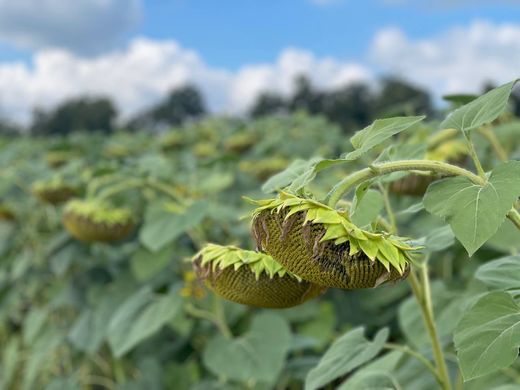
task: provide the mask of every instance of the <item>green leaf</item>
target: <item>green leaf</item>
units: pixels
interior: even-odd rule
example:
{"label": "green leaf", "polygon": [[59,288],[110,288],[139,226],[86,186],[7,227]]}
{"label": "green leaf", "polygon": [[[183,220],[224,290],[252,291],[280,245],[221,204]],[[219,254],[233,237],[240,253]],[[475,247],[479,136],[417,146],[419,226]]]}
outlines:
{"label": "green leaf", "polygon": [[359,369],[350,377],[346,381],[342,383],[338,390],[373,390],[394,389],[397,380],[394,376],[398,364],[402,359],[404,353],[397,351],[393,351],[373,361]]}
{"label": "green leaf", "polygon": [[108,341],[110,346],[116,357],[120,357],[130,350],[145,339],[158,331],[174,317],[180,308],[182,301],[180,295],[173,291],[168,294],[160,296],[153,293],[150,289],[145,287],[129,298],[122,305],[114,314],[109,324],[108,333]]}
{"label": "green leaf", "polygon": [[362,130],[358,131],[351,139],[352,144],[356,150],[349,153],[342,158],[349,161],[354,160],[394,135],[406,130],[417,124],[423,120],[426,116],[416,116],[414,117],[397,117],[377,120]]}
{"label": "green leaf", "polygon": [[513,87],[517,81],[516,80],[491,90],[478,98],[452,112],[441,124],[441,129],[454,128],[463,131],[467,131],[475,129],[496,119],[505,109]]}
{"label": "green leaf", "polygon": [[456,237],[471,255],[496,233],[514,202],[520,194],[520,161],[511,161],[496,167],[492,172],[486,184],[482,186],[474,184],[464,177],[447,178],[436,182],[430,185],[424,197],[423,202],[427,211],[445,219],[450,225]]}
{"label": "green leaf", "polygon": [[33,308],[25,319],[24,323],[23,336],[23,341],[25,345],[31,345],[35,339],[42,330],[47,320],[48,314],[47,309]]}
{"label": "green leaf", "polygon": [[360,191],[356,191],[356,196],[354,201],[353,210],[350,216],[352,221],[358,226],[362,227],[367,225],[374,221],[379,215],[384,206],[383,195],[378,191],[371,189],[367,189]]}
{"label": "green leaf", "polygon": [[381,350],[388,337],[389,332],[387,328],[380,330],[374,338],[374,341],[367,340],[364,336],[364,329],[360,327],[348,332],[334,342],[322,357],[318,365],[309,372],[305,382],[305,390],[314,390],[326,385],[336,379],[349,373],[358,367],[374,358]]}
{"label": "green leaf", "polygon": [[518,228],[507,218],[502,224],[494,236],[489,239],[486,243],[486,245],[499,251],[510,253],[515,253],[520,251],[520,241],[518,236],[519,232]]}
{"label": "green leaf", "polygon": [[200,201],[194,203],[187,208],[178,212],[173,212],[166,209],[164,205],[160,205],[152,204],[146,214],[144,224],[140,231],[139,237],[142,244],[152,252],[156,252],[163,248],[186,231],[198,225],[208,213],[210,208],[207,202]]}
{"label": "green leaf", "polygon": [[133,255],[130,260],[130,264],[132,273],[138,281],[145,281],[150,279],[163,270],[170,262],[172,260],[173,250],[173,246],[166,246],[156,252],[152,252],[144,248],[139,248]]}
{"label": "green leaf", "polygon": [[262,381],[271,383],[276,380],[284,364],[286,356],[290,346],[291,336],[289,327],[285,320],[276,314],[266,313],[260,313],[253,318],[249,331],[242,336],[231,340],[219,335],[213,338],[206,347],[203,354],[204,365],[217,376],[245,382],[255,382]]}
{"label": "green leaf", "polygon": [[5,389],[9,389],[11,383],[15,377],[16,371],[21,361],[22,356],[22,352],[19,339],[12,337],[3,347],[1,353],[0,378],[0,388]]}
{"label": "green leaf", "polygon": [[310,176],[309,172],[313,173],[316,162],[321,160],[321,158],[313,158],[315,159],[306,160],[298,159],[294,161],[284,170],[269,178],[262,186],[262,191],[266,193],[271,193],[283,189],[288,186],[296,180],[305,181],[304,177]]}
{"label": "green leaf", "polygon": [[478,300],[476,304],[464,314],[455,331],[454,340],[461,369],[464,379],[468,380],[489,374],[500,369],[510,366],[517,358],[520,345],[520,307],[507,292],[491,292]]}
{"label": "green leaf", "polygon": [[483,282],[492,289],[502,290],[515,289],[520,289],[520,256],[508,256],[486,263],[478,268],[477,272],[475,273],[475,277]]}

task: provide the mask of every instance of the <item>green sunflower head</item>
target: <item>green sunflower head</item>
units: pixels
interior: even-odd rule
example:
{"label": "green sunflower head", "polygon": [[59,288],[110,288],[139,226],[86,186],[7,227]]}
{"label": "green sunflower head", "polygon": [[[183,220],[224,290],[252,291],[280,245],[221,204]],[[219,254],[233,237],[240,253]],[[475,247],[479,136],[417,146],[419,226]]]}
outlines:
{"label": "green sunflower head", "polygon": [[247,151],[254,146],[257,140],[255,134],[248,132],[244,132],[240,133],[234,134],[227,139],[224,145],[225,150],[234,153],[243,153]]}
{"label": "green sunflower head", "polygon": [[66,201],[77,195],[78,191],[75,187],[70,185],[60,177],[55,177],[49,180],[40,180],[35,182],[32,186],[32,191],[38,199],[39,199],[43,202],[55,205]]}
{"label": "green sunflower head", "polygon": [[81,241],[90,242],[110,242],[119,240],[129,235],[133,229],[135,224],[132,213],[129,209],[123,208],[114,208],[103,202],[82,200],[77,199],[68,202],[63,210],[62,221],[67,231],[73,236]]}
{"label": "green sunflower head", "polygon": [[16,218],[15,214],[9,206],[5,204],[0,204],[0,221],[14,221]]}
{"label": "green sunflower head", "polygon": [[161,137],[160,142],[161,148],[165,151],[175,150],[176,149],[182,147],[185,143],[185,138],[181,132],[177,131],[170,131],[163,136]]}
{"label": "green sunflower head", "polygon": [[346,213],[336,210],[316,201],[302,198],[282,192],[278,198],[258,201],[251,201],[259,207],[253,213],[252,233],[259,250],[268,254],[288,270],[303,279],[323,286],[347,289],[368,288],[376,287],[387,282],[395,282],[405,278],[408,273],[413,251],[417,250],[402,238],[383,233],[376,233],[363,230],[353,224],[349,219]]}
{"label": "green sunflower head", "polygon": [[321,294],[326,288],[303,280],[288,271],[271,257],[265,254],[242,249],[232,246],[223,246],[212,244],[208,244],[192,258],[192,264],[197,275],[212,291],[226,299],[234,302],[257,307],[276,308],[285,308],[298,305]]}
{"label": "green sunflower head", "polygon": [[66,164],[77,156],[77,153],[69,150],[62,150],[58,149],[49,151],[45,154],[44,158],[47,164],[51,167],[56,168],[62,166]]}
{"label": "green sunflower head", "polygon": [[272,158],[264,159],[257,161],[242,161],[239,165],[239,169],[244,172],[250,174],[254,176],[260,181],[264,181],[266,180],[275,174],[285,169],[289,163],[287,159],[280,157],[274,157]]}
{"label": "green sunflower head", "polygon": [[427,159],[431,160],[447,162],[455,163],[460,162],[465,160],[469,152],[466,143],[458,139],[454,139],[442,143],[438,145],[434,148],[427,151],[426,156]]}

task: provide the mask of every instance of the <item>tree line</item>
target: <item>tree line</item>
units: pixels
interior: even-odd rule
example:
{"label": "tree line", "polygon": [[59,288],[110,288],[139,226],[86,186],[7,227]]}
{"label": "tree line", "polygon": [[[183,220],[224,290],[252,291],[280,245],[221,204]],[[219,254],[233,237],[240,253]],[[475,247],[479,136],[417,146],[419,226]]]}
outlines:
{"label": "tree line", "polygon": [[[304,110],[311,114],[322,115],[331,121],[340,125],[345,132],[349,133],[366,125],[374,119],[388,116],[425,114],[430,116],[435,114],[436,109],[431,94],[427,91],[402,79],[393,77],[383,78],[376,89],[361,81],[335,89],[321,90],[312,85],[309,78],[303,75],[295,79],[294,93],[287,97],[272,91],[266,91],[259,95],[248,111],[247,116],[255,118],[267,115],[288,113]],[[80,97],[65,101],[54,108],[46,111],[39,109],[34,110],[32,120],[25,132],[35,135],[63,135],[76,131],[85,131],[111,133],[121,126],[117,121],[118,115],[117,109],[111,100],[105,97]],[[165,98],[123,123],[122,127],[132,130],[177,126],[187,121],[195,120],[209,113],[201,91],[195,85],[187,85],[172,90]],[[9,122],[0,118],[0,133],[13,134],[23,130]],[[516,115],[520,115],[520,91],[513,95],[513,109]],[[491,89],[493,85],[485,85],[484,90]]]}

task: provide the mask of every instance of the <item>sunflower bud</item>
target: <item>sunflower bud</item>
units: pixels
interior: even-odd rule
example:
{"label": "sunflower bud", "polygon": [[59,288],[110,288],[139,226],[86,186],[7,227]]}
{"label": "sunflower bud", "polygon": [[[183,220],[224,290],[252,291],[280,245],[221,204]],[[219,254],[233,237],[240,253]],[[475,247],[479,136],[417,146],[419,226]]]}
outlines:
{"label": "sunflower bud", "polygon": [[234,302],[257,307],[274,308],[285,308],[298,305],[321,294],[326,288],[305,281],[287,271],[268,255],[231,246],[221,246],[213,244],[208,244],[198,253],[192,259],[194,269],[198,277],[205,282],[208,288],[224,298]]}
{"label": "sunflower bud", "polygon": [[38,199],[39,198],[43,202],[55,205],[62,203],[68,200],[77,195],[77,189],[71,186],[66,183],[60,178],[54,178],[50,180],[43,180],[35,182],[32,187],[32,191]]}
{"label": "sunflower bud", "polygon": [[57,168],[66,164],[77,156],[75,152],[67,150],[51,150],[45,154],[44,158],[46,162],[50,167]]}
{"label": "sunflower bud", "polygon": [[134,220],[130,210],[123,208],[113,208],[103,203],[94,201],[76,200],[72,200],[67,203],[64,209],[62,217],[62,221],[67,231],[73,236],[81,241],[90,242],[110,242],[119,240],[129,235],[133,229],[134,225]]}
{"label": "sunflower bud", "polygon": [[382,283],[399,281],[407,276],[411,259],[410,252],[415,249],[398,237],[365,231],[354,225],[345,214],[313,200],[301,198],[281,192],[279,198],[255,202],[259,207],[253,213],[252,233],[257,243],[258,249],[270,255],[288,270],[303,279],[323,286],[349,289],[378,287]]}

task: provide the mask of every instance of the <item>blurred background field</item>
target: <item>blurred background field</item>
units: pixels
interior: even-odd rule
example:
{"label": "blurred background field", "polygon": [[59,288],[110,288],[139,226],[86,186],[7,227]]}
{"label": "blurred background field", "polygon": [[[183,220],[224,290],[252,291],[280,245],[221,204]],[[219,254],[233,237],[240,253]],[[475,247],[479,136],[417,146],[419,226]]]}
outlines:
{"label": "blurred background field", "polygon": [[[447,111],[518,75],[520,68],[520,8],[513,2],[439,2],[371,1],[362,6],[351,1],[293,1],[274,7],[275,2],[233,2],[165,1],[85,1],[0,2],[0,389],[303,389],[305,375],[317,364],[324,351],[346,331],[363,325],[370,340],[381,327],[389,326],[391,341],[406,341],[415,348],[429,352],[418,308],[406,283],[374,290],[345,291],[331,289],[319,298],[288,310],[255,309],[219,299],[196,280],[188,260],[208,241],[254,249],[246,216],[253,208],[241,197],[270,198],[283,178],[272,176],[315,157],[334,158],[353,149],[349,137],[378,118],[428,114],[428,122],[411,134],[396,136],[394,144],[425,145]],[[472,261],[436,218],[423,212],[397,215],[405,235],[430,238],[439,245],[432,271],[434,298],[442,341],[447,346],[468,290],[475,289],[473,274],[479,265],[495,257],[517,251],[519,243],[506,225]],[[102,199],[98,206],[128,212],[128,230],[108,242],[83,242],[63,227],[68,203],[75,199]],[[402,389],[435,389],[437,385],[423,365],[398,351],[384,360]],[[516,88],[506,113],[493,123],[493,130],[510,158],[519,158],[520,91]],[[348,167],[334,167],[319,175],[309,188],[320,198],[342,177],[370,160],[363,160]],[[482,390],[519,382],[517,367],[469,383],[463,388]],[[236,362],[237,344],[215,347],[223,326],[255,352]],[[491,166],[497,159],[483,132],[474,139],[485,164]],[[393,199],[402,211],[421,200],[406,193]],[[120,222],[127,215],[122,211],[109,216]]]}

